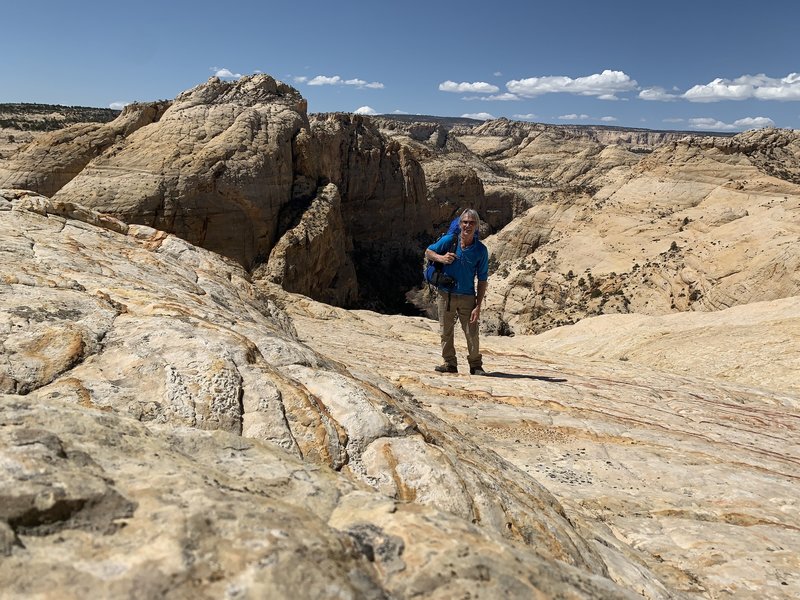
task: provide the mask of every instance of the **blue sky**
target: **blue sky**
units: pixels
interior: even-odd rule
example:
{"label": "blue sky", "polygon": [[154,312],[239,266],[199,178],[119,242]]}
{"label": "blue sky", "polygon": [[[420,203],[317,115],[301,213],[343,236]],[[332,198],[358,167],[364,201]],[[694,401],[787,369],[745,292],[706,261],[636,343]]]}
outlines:
{"label": "blue sky", "polygon": [[0,60],[0,102],[33,102],[109,107],[133,101],[168,99],[218,73],[228,78],[262,71],[296,87],[308,101],[309,113],[334,111],[496,117],[552,123],[602,124],[655,129],[738,131],[764,125],[800,129],[800,2],[786,0],[753,2],[710,0],[656,2],[651,0],[449,1],[366,2],[359,0],[290,2],[220,1],[65,2],[61,0],[3,1],[3,51]]}

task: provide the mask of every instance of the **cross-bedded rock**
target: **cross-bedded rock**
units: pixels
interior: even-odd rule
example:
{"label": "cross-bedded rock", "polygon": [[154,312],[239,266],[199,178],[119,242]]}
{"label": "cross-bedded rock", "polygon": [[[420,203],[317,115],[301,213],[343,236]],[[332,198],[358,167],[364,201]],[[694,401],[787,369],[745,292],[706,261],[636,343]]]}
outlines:
{"label": "cross-bedded rock", "polygon": [[[0,583],[12,595],[45,595],[56,589],[63,596],[182,595],[217,596],[222,593],[287,596],[302,582],[309,593],[345,597],[408,597],[472,593],[493,596],[632,597],[627,580],[612,581],[607,561],[565,516],[560,504],[534,480],[470,441],[376,374],[354,373],[300,341],[289,318],[277,305],[288,298],[276,287],[256,288],[239,266],[176,237],[138,224],[122,228],[84,208],[63,205],[28,193],[3,191],[0,212],[0,322],[3,328],[3,381],[12,394],[2,397],[2,505]],[[638,577],[656,598],[671,595],[644,570]],[[20,371],[19,364],[44,366]]]}

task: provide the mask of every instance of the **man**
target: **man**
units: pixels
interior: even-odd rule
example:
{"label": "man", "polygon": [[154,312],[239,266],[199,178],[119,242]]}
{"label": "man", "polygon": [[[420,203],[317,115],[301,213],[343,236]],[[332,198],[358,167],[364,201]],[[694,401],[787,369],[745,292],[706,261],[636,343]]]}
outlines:
{"label": "man", "polygon": [[[454,278],[456,282],[454,287],[447,289],[440,288],[437,303],[439,319],[443,364],[435,368],[436,372],[457,373],[457,360],[454,342],[454,332],[455,320],[459,321],[466,337],[468,353],[468,361],[471,375],[486,375],[483,369],[479,343],[479,332],[478,328],[481,306],[487,287],[488,275],[488,249],[476,237],[480,224],[478,213],[472,209],[467,209],[460,215],[458,240],[453,253],[454,235],[446,235],[426,249],[425,255],[430,260],[442,263],[444,273]],[[475,280],[476,276],[478,281],[476,295]]]}

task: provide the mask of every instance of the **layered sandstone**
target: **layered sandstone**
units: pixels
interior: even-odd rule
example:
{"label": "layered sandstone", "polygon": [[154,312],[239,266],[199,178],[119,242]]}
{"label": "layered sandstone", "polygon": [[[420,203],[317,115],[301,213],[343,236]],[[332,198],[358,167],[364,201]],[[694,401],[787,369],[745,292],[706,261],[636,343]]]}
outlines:
{"label": "layered sandstone", "polygon": [[300,129],[307,126],[306,103],[296,90],[265,75],[258,75],[235,83],[227,83],[215,78],[178,96],[155,124],[125,137],[115,146],[96,158],[80,174],[56,194],[57,199],[83,204],[118,217],[127,222],[147,225],[172,232],[193,243],[211,249],[248,266],[259,256],[267,254],[278,237],[278,214],[291,198],[294,173],[292,144]]}
{"label": "layered sandstone", "polygon": [[331,308],[264,283],[254,287],[241,267],[165,233],[21,191],[4,191],[0,214],[0,323],[4,323],[2,477],[0,581],[11,596],[59,592],[60,596],[181,595],[215,596],[234,587],[242,593],[286,597],[302,585],[342,597],[450,596],[467,592],[510,597],[733,597],[791,598],[799,582],[797,435],[800,301],[794,298],[714,312],[654,317],[614,314],[539,336],[483,337],[484,363],[490,377],[435,374],[439,342],[434,321]]}
{"label": "layered sandstone", "polygon": [[[462,119],[368,117],[341,113],[306,116],[305,102],[295,89],[261,75],[226,83],[213,79],[168,103],[134,106],[110,125],[81,125],[40,138],[0,165],[7,182],[43,190],[60,188],[56,198],[68,204],[87,204],[129,222],[155,226],[224,255],[291,290],[337,305],[368,307],[385,312],[410,312],[407,297],[422,311],[431,307],[420,292],[422,251],[466,205],[477,208],[485,223],[482,233],[492,252],[492,276],[483,330],[500,334],[542,331],[596,314],[637,312],[652,315],[691,310],[709,310],[797,294],[798,258],[791,241],[797,237],[798,151],[797,132],[764,129],[735,136],[693,137],[680,133],[520,123],[503,120],[472,124]],[[312,243],[300,243],[300,232]]]}
{"label": "layered sandstone", "polygon": [[611,171],[596,181],[597,189],[551,191],[512,224],[489,241],[496,267],[488,301],[487,327],[496,332],[543,331],[555,325],[573,322],[592,314],[633,312],[652,315],[689,310],[715,310],[751,302],[795,296],[800,292],[800,256],[793,242],[800,232],[800,190],[794,176],[800,157],[798,132],[771,130],[741,134],[730,139],[690,138],[659,149],[631,169]]}
{"label": "layered sandstone", "polygon": [[426,194],[425,179],[419,163],[408,148],[382,135],[377,126],[367,117],[341,113],[311,115],[309,131],[298,139],[297,173],[312,173],[318,182],[337,185],[341,199],[341,214],[348,237],[342,240],[351,254],[358,280],[359,305],[397,313],[401,310],[405,291],[420,281],[420,239],[431,239],[437,206]]}
{"label": "layered sandstone", "polygon": [[27,144],[11,155],[7,161],[0,164],[0,187],[29,189],[50,197],[84,170],[90,161],[141,128],[158,121],[168,105],[164,102],[128,105],[119,117],[108,123],[80,123],[32,138]]}
{"label": "layered sandstone", "polygon": [[[332,268],[331,279],[287,288],[314,294],[321,300],[347,305],[357,302],[396,311],[406,290],[419,282],[419,241],[432,238],[439,211],[437,199],[427,196],[423,171],[408,149],[382,135],[369,118],[341,113],[308,117],[305,101],[296,90],[264,74],[227,83],[215,78],[184,93],[170,103],[162,103],[148,126],[138,130],[128,123],[138,107],[128,108],[114,123],[80,125],[39,139],[7,164],[8,184],[43,192],[63,202],[80,203],[129,222],[156,227],[228,257],[251,270],[266,262],[278,242],[295,227],[326,185],[335,184],[340,200],[341,225],[329,242],[341,265],[352,263],[356,275]],[[297,272],[314,273],[319,258],[305,251],[292,256]],[[481,182],[472,174],[472,183],[479,187]]]}
{"label": "layered sandstone", "polygon": [[[502,118],[473,125],[455,124],[451,129],[451,133],[460,138],[474,136],[505,140],[500,151],[506,151],[514,146],[525,145],[524,141],[543,133],[560,136],[566,139],[578,139],[595,142],[605,146],[616,145],[646,153],[661,145],[677,141],[687,136],[690,132],[669,131],[609,126],[585,125],[554,125],[541,123],[521,122]],[[491,149],[487,146],[483,147],[495,154],[499,148]]]}
{"label": "layered sandstone", "polygon": [[[479,445],[491,449],[540,482],[560,500],[570,521],[595,542],[615,577],[628,578],[644,567],[656,573],[672,595],[689,598],[794,598],[800,582],[800,494],[798,429],[800,420],[800,300],[798,296],[710,313],[687,313],[658,317],[619,315],[597,317],[538,336],[483,337],[481,341],[486,378],[466,375],[465,342],[457,333],[456,346],[461,362],[459,375],[441,375],[432,370],[440,360],[437,322],[425,319],[339,311],[305,301],[286,304],[301,338],[355,372],[377,372]],[[631,588],[646,598],[657,592],[638,576]],[[628,551],[621,543],[637,550],[637,563],[620,560]],[[403,361],[386,361],[386,355],[403,356]]]}
{"label": "layered sandstone", "polygon": [[282,307],[306,302],[273,286],[253,287],[241,266],[148,226],[123,223],[79,206],[20,191],[3,191],[0,195],[0,319],[4,333],[2,372],[4,427],[1,436],[0,580],[5,594],[113,597],[121,595],[216,597],[225,593],[287,597],[299,588],[339,597],[430,597],[479,593],[493,597],[634,597],[633,589],[653,598],[673,597],[630,546],[610,538],[601,543],[567,518],[559,502],[533,478],[467,439],[386,378],[381,370],[353,370],[304,343]]}
{"label": "layered sandstone", "polygon": [[321,189],[309,208],[300,217],[300,222],[285,233],[271,251],[267,262],[255,269],[253,276],[255,280],[263,279],[277,284],[288,291],[302,294],[336,306],[353,306],[358,298],[358,282],[351,256],[353,247],[344,225],[341,209],[341,199],[337,187],[332,183]]}
{"label": "layered sandstone", "polygon": [[492,165],[471,151],[443,124],[434,122],[398,120],[387,117],[378,117],[373,120],[380,127],[382,134],[406,147],[423,168],[427,198],[432,206],[433,229],[438,233],[445,231],[450,222],[459,212],[469,207],[476,209],[483,217],[486,234],[500,230],[513,219],[518,211],[516,199],[513,195],[499,191],[497,181],[507,182],[505,175],[496,173]]}

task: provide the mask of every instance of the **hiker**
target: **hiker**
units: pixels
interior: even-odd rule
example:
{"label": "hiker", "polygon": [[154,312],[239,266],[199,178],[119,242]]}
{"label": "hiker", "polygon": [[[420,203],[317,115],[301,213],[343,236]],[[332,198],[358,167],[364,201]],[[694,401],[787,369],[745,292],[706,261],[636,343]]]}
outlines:
{"label": "hiker", "polygon": [[[456,318],[460,323],[466,337],[468,353],[468,361],[471,375],[485,375],[479,344],[479,320],[481,305],[487,288],[488,272],[488,249],[478,238],[480,220],[477,211],[468,208],[460,215],[458,232],[450,235],[445,235],[426,249],[425,255],[428,260],[444,264],[443,272],[455,279],[455,284],[448,288],[439,287],[437,303],[440,330],[443,364],[435,367],[436,372],[457,373],[457,358],[454,343],[454,329]],[[478,280],[476,295],[475,280],[476,276]]]}

